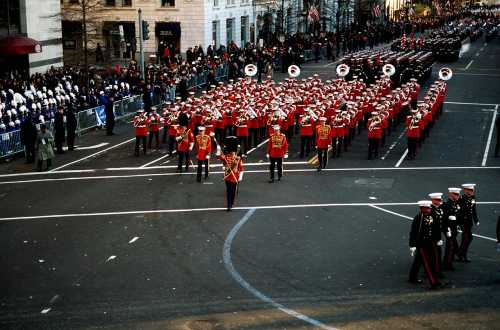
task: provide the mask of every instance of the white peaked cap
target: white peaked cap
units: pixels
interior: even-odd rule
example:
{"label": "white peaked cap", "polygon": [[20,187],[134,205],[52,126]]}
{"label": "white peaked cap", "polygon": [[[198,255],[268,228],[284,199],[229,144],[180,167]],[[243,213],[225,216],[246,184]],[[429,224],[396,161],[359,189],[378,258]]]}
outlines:
{"label": "white peaked cap", "polygon": [[462,184],[462,188],[467,189],[474,190],[474,189],[476,185],[477,184],[471,183],[465,183],[467,184]]}
{"label": "white peaked cap", "polygon": [[421,207],[425,207],[430,208],[432,204],[432,202],[428,200],[420,200],[422,201],[418,201],[418,206]]}
{"label": "white peaked cap", "polygon": [[458,194],[460,194],[461,190],[461,188],[451,187],[449,189],[448,187],[448,192]]}
{"label": "white peaked cap", "polygon": [[439,193],[431,193],[427,196],[429,196],[429,198],[434,199],[442,199],[442,195],[444,194],[437,192]]}

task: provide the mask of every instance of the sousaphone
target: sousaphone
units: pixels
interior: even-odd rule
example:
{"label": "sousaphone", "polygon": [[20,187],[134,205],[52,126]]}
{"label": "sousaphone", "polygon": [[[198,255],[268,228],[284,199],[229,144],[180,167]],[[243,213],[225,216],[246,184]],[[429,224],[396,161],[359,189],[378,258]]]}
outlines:
{"label": "sousaphone", "polygon": [[257,73],[257,69],[256,65],[252,64],[249,64],[245,66],[245,73],[247,77],[254,77]]}
{"label": "sousaphone", "polygon": [[296,65],[292,65],[288,67],[288,73],[290,77],[295,78],[299,77],[301,73],[301,69]]}
{"label": "sousaphone", "polygon": [[388,77],[390,77],[395,74],[396,70],[394,66],[395,65],[389,64],[385,64],[382,69],[384,75]]}
{"label": "sousaphone", "polygon": [[453,74],[452,70],[451,69],[447,67],[444,67],[440,69],[438,74],[440,79],[444,81],[450,80],[452,78]]}
{"label": "sousaphone", "polygon": [[348,65],[344,64],[337,65],[336,72],[338,76],[343,78],[349,74],[350,69]]}

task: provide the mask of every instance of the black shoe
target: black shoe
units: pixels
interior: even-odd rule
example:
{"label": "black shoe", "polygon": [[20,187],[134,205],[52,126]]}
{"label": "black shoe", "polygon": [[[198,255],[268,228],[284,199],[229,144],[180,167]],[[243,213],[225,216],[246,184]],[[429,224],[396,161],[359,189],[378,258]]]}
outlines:
{"label": "black shoe", "polygon": [[443,289],[445,286],[441,283],[436,283],[438,284],[431,285],[430,289],[432,290],[436,290]]}
{"label": "black shoe", "polygon": [[226,210],[227,212],[231,212],[232,210],[229,206]]}
{"label": "black shoe", "polygon": [[470,259],[466,258],[464,258],[463,261],[465,263],[469,263],[472,261]]}
{"label": "black shoe", "polygon": [[318,168],[317,166],[317,170],[318,172],[322,171],[322,169],[320,165]]}
{"label": "black shoe", "polygon": [[408,282],[412,284],[422,284],[423,282],[424,281],[420,279],[417,279],[413,280],[409,280]]}
{"label": "black shoe", "polygon": [[276,182],[273,180],[275,179],[271,179],[267,182],[272,183]]}
{"label": "black shoe", "polygon": [[281,177],[278,177],[278,181],[281,181]]}
{"label": "black shoe", "polygon": [[437,277],[440,279],[442,279],[446,278],[444,274],[440,272],[441,273],[437,273]]}
{"label": "black shoe", "polygon": [[445,266],[444,271],[455,271],[455,268],[451,266],[452,267],[446,267]]}

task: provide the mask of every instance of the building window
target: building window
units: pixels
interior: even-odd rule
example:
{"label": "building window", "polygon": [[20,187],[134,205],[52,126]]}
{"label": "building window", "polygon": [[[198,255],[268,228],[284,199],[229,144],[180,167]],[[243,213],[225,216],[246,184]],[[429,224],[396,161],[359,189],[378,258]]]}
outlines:
{"label": "building window", "polygon": [[175,7],[175,0],[161,0],[161,6],[164,7]]}
{"label": "building window", "polygon": [[122,7],[131,7],[132,5],[132,0],[122,0]]}
{"label": "building window", "polygon": [[232,5],[235,5],[236,1],[237,0],[226,0],[226,5],[228,6]]}
{"label": "building window", "polygon": [[214,7],[218,7],[219,5],[219,0],[213,0],[213,5]]}
{"label": "building window", "polygon": [[233,33],[234,19],[232,18],[226,20],[226,43],[229,45],[230,42],[233,41]]}
{"label": "building window", "polygon": [[116,6],[116,0],[105,0],[105,5],[108,6]]}
{"label": "building window", "polygon": [[212,40],[214,47],[214,48],[218,48],[220,44],[219,33],[220,35],[220,21],[213,21],[212,24]]}
{"label": "building window", "polygon": [[248,16],[242,16],[241,19],[241,45],[242,47],[247,43],[248,37],[247,39],[248,21]]}

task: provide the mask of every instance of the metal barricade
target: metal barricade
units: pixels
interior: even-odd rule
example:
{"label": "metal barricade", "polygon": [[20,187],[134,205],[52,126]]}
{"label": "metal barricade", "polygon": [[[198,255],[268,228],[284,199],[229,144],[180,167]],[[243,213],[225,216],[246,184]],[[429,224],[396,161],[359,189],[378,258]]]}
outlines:
{"label": "metal barricade", "polygon": [[81,111],[76,114],[77,116],[77,129],[76,131],[78,135],[90,129],[97,127],[96,110],[98,107],[94,108],[93,108]]}
{"label": "metal barricade", "polygon": [[0,133],[0,158],[2,158],[16,154],[24,151],[24,148],[21,142],[21,137],[20,130],[13,131],[4,133]]}

